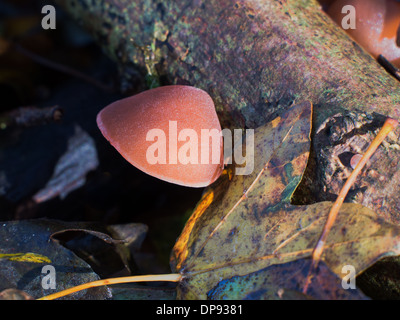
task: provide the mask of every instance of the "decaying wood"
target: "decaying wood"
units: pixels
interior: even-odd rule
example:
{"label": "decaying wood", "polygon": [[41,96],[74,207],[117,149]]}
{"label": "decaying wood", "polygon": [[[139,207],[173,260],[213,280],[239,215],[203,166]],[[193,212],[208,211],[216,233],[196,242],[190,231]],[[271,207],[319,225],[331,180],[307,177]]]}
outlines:
{"label": "decaying wood", "polygon": [[[399,120],[400,83],[364,51],[323,13],[316,0],[305,0],[197,1],[178,0],[167,2],[148,0],[55,0],[92,33],[108,55],[116,61],[127,85],[134,69],[147,73],[157,74],[168,83],[180,83],[193,85],[208,91],[216,103],[217,111],[223,127],[242,127],[255,128],[272,119],[295,102],[310,100],[314,106],[313,155],[302,188],[315,196],[314,201],[329,199],[331,195],[337,193],[348,174],[347,165],[340,162],[341,154],[347,152],[362,152],[373,138],[386,115]],[[362,190],[362,196],[352,199],[380,213],[390,221],[400,222],[400,217],[394,204],[399,202],[398,164],[400,156],[397,130],[371,160],[355,190]]]}

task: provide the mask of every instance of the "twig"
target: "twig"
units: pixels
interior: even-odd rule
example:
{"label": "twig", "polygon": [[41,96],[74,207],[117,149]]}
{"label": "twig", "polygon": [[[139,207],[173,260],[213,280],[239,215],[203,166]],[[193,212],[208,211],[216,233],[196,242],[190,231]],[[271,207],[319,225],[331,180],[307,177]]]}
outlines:
{"label": "twig", "polygon": [[37,63],[49,68],[69,75],[78,78],[87,82],[107,92],[113,93],[115,90],[114,86],[109,86],[87,75],[76,70],[66,66],[49,60],[41,56],[36,54],[16,43],[13,46],[16,51],[26,56],[31,59]]}
{"label": "twig", "polygon": [[3,130],[14,126],[19,127],[27,127],[45,124],[52,122],[60,121],[63,115],[63,111],[58,105],[49,107],[41,108],[32,106],[20,107],[14,110],[1,114],[0,115],[0,129]]}
{"label": "twig", "polygon": [[159,275],[153,275],[133,276],[114,278],[99,280],[87,283],[70,288],[53,294],[48,295],[36,300],[52,300],[74,293],[85,289],[107,285],[136,282],[152,282],[156,281],[179,282],[182,277],[180,274],[161,274]]}
{"label": "twig", "polygon": [[398,80],[400,80],[400,70],[396,67],[390,62],[382,55],[379,55],[377,59],[377,60],[384,69],[390,74]]}

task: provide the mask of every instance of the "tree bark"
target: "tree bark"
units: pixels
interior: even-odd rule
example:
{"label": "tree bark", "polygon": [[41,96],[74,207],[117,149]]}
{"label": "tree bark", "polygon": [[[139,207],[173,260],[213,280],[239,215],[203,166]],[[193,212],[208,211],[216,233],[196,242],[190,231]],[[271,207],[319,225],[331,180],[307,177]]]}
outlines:
{"label": "tree bark", "polygon": [[[138,68],[144,73],[156,73],[168,83],[186,83],[206,90],[214,100],[222,127],[255,128],[271,120],[291,105],[306,100],[312,101],[314,107],[312,159],[304,180],[303,189],[312,193],[315,201],[327,199],[334,195],[348,174],[339,158],[342,153],[361,151],[374,135],[386,116],[399,119],[400,86],[398,81],[387,72],[324,13],[316,0],[211,0],[207,1],[191,0],[177,0],[165,2],[153,0],[54,0],[92,33],[108,55],[119,65],[123,77],[128,84],[134,68]],[[399,129],[389,142],[381,147],[377,158],[385,160],[373,161],[361,178],[357,188],[368,194],[368,199],[354,197],[350,200],[362,203],[381,214],[390,221],[400,222],[397,212],[389,203],[378,202],[373,190],[382,186],[368,174],[372,167],[385,181],[392,181],[394,187],[378,197],[390,197],[392,203],[399,203],[399,184],[393,183],[394,174],[398,171],[397,163],[400,157],[397,141]],[[301,194],[297,199],[303,202]]]}
{"label": "tree bark", "polygon": [[400,100],[399,83],[342,31],[321,9],[316,0],[248,1],[192,1],[178,0],[167,2],[144,0],[137,1],[123,0],[55,0],[91,31],[110,57],[120,65],[123,73],[128,77],[129,68],[124,72],[124,66],[137,65],[144,69],[147,60],[146,47],[155,43],[154,56],[160,75],[165,75],[170,83],[185,82],[208,91],[216,102],[216,108],[224,121],[230,119],[234,122],[223,124],[253,127],[262,125],[282,109],[294,102],[309,99],[316,107],[317,125],[341,109],[375,112],[397,118],[400,114],[397,105]]}

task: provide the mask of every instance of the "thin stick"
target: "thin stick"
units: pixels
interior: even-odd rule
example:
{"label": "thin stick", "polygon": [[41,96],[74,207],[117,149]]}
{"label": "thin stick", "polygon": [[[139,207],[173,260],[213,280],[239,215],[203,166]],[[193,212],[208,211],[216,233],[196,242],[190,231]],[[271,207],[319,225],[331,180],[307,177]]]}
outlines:
{"label": "thin stick", "polygon": [[37,63],[42,65],[48,68],[61,72],[80,79],[89,83],[107,92],[111,93],[115,92],[115,88],[113,86],[109,86],[89,76],[74,69],[55,62],[47,59],[41,56],[34,53],[18,44],[14,44],[14,48],[20,53],[26,56],[31,59]]}
{"label": "thin stick", "polygon": [[36,300],[52,300],[74,293],[85,289],[107,285],[124,283],[139,282],[151,282],[158,281],[179,282],[183,276],[179,274],[161,274],[159,275],[153,275],[133,276],[114,278],[99,280],[87,283],[80,285],[52,294],[42,297]]}
{"label": "thin stick", "polygon": [[312,276],[315,272],[319,264],[328,235],[334,223],[340,209],[348,192],[354,183],[357,177],[367,162],[379,146],[389,133],[391,131],[398,125],[398,121],[388,118],[379,132],[363,156],[360,160],[342,188],[337,198],[330,211],[321,235],[312,253],[312,261],[305,285],[303,289],[303,293],[307,292],[308,287],[311,282]]}

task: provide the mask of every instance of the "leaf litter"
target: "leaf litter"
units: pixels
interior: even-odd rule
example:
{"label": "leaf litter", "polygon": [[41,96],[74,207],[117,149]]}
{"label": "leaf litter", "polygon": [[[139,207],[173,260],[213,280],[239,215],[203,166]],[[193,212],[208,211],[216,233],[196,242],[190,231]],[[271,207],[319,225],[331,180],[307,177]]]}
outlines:
{"label": "leaf litter", "polygon": [[206,191],[187,223],[172,251],[171,260],[172,270],[177,273],[166,275],[154,275],[109,279],[87,283],[43,299],[52,299],[90,287],[115,283],[145,281],[178,281],[177,298],[184,299],[268,299],[277,297],[287,299],[297,298],[312,299],[367,299],[365,295],[357,289],[349,293],[344,290],[340,280],[343,275],[343,267],[351,265],[358,275],[384,256],[398,256],[400,227],[386,222],[371,210],[358,204],[350,203],[343,204],[338,215],[327,236],[316,273],[311,282],[309,291],[301,292],[308,280],[307,273],[310,268],[312,254],[323,230],[332,207],[332,201],[299,206],[291,204],[291,198],[302,178],[309,157],[312,105],[308,101],[294,106],[266,125],[255,130],[255,149],[244,151],[253,153],[255,165],[253,173],[245,176],[237,175],[232,178],[226,175]]}
{"label": "leaf litter", "polygon": [[[182,274],[182,279],[178,287],[178,299],[205,299],[216,296],[212,293],[218,286],[220,297],[223,283],[259,272],[273,265],[278,266],[302,259],[309,259],[318,240],[333,203],[323,202],[310,205],[296,206],[291,204],[290,200],[303,175],[309,155],[312,106],[308,101],[294,106],[280,117],[263,127],[256,129],[254,154],[255,169],[252,175],[244,176],[234,176],[231,182],[221,181],[203,197],[174,247],[171,258],[173,270]],[[371,210],[358,204],[344,203],[336,220],[329,234],[321,260],[339,278],[343,277],[342,268],[346,265],[352,265],[358,274],[384,256],[399,254],[399,227],[385,222]],[[241,296],[250,296],[254,290],[260,289],[260,283],[253,283],[253,286],[248,286]],[[230,289],[223,292],[224,297],[228,299],[237,297],[237,290]],[[307,272],[297,280],[299,289],[305,285]],[[336,293],[340,288],[338,283],[336,289],[332,288],[332,296],[323,298],[336,298],[341,295]],[[321,298],[314,290],[315,298]]]}

